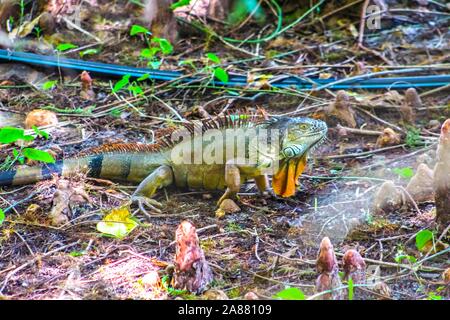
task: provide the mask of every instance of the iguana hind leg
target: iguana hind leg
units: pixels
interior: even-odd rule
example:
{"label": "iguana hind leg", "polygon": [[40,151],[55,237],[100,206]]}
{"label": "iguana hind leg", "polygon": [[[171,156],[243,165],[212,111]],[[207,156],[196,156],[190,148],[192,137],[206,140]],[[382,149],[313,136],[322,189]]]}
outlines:
{"label": "iguana hind leg", "polygon": [[172,169],[168,166],[164,165],[159,167],[155,170],[142,181],[139,185],[136,190],[133,194],[131,198],[132,202],[136,202],[143,213],[150,217],[151,216],[145,208],[144,205],[154,211],[159,213],[161,212],[162,204],[155,200],[151,198],[155,193],[159,189],[163,187],[167,186],[173,183],[173,174]]}

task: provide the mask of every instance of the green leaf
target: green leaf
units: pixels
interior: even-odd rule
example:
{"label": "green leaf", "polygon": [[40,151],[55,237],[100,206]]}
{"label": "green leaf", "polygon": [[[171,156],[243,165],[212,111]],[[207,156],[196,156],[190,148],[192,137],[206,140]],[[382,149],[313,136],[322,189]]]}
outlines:
{"label": "green leaf", "polygon": [[216,54],[212,53],[207,53],[206,55],[209,60],[215,63],[219,64],[221,61],[219,57]]}
{"label": "green leaf", "polygon": [[408,255],[400,253],[401,254],[395,255],[397,256],[393,259],[398,263],[400,263],[405,259],[407,259],[410,263],[414,263],[418,261],[417,260],[415,257]]}
{"label": "green leaf", "polygon": [[40,162],[51,163],[55,163],[55,160],[52,155],[47,152],[32,148],[24,148],[22,152],[23,156],[31,160],[42,161]]}
{"label": "green leaf", "polygon": [[348,283],[347,281],[348,287],[348,298],[349,300],[353,300],[354,292],[354,286],[352,278],[349,278]]}
{"label": "green leaf", "polygon": [[48,90],[52,89],[56,86],[57,82],[57,80],[52,80],[54,81],[48,81],[43,84],[42,87],[43,90]]}
{"label": "green leaf", "polygon": [[180,0],[176,2],[172,4],[171,3],[170,9],[174,10],[180,7],[182,7],[190,4],[191,0]]}
{"label": "green leaf", "polygon": [[24,129],[17,128],[11,127],[4,127],[0,129],[0,143],[6,144],[15,142],[24,138]]}
{"label": "green leaf", "polygon": [[226,83],[230,80],[229,79],[227,72],[223,69],[219,67],[214,69],[214,76],[221,81],[221,82]]}
{"label": "green leaf", "polygon": [[117,108],[113,108],[110,112],[110,115],[117,118],[121,116],[122,112],[121,109]]}
{"label": "green leaf", "polygon": [[152,40],[152,43],[158,43],[162,51],[162,53],[166,55],[172,53],[173,51],[173,47],[169,41],[167,39],[163,38],[154,37]]}
{"label": "green leaf", "polygon": [[142,26],[138,25],[134,25],[131,27],[130,34],[132,36],[143,33],[144,34],[151,34],[151,32],[149,30]]}
{"label": "green leaf", "polygon": [[139,95],[143,93],[143,91],[141,87],[137,85],[129,85],[128,89],[136,96],[137,95]]}
{"label": "green leaf", "polygon": [[287,288],[279,292],[272,297],[280,299],[285,300],[305,300],[305,296],[303,292],[300,289],[291,287],[293,288]]}
{"label": "green leaf", "polygon": [[46,139],[50,138],[48,133],[44,131],[39,129],[37,126],[33,125],[32,128],[37,135],[42,137]]}
{"label": "green leaf", "polygon": [[421,231],[416,234],[416,246],[419,251],[421,251],[426,244],[431,240],[433,239],[433,233],[430,231],[425,229]]}
{"label": "green leaf", "polygon": [[143,75],[136,80],[138,81],[142,81],[147,80],[150,76],[151,75],[147,73]]}
{"label": "green leaf", "polygon": [[56,48],[56,50],[60,52],[67,51],[67,50],[77,48],[77,46],[71,43],[62,43],[64,44],[59,44]]}
{"label": "green leaf", "polygon": [[80,57],[84,57],[86,55],[93,55],[99,53],[99,50],[97,49],[89,49],[79,52]]}
{"label": "green leaf", "polygon": [[97,230],[102,233],[118,238],[122,238],[129,234],[133,229],[137,227],[138,223],[131,218],[130,217],[130,212],[127,206],[118,208],[112,209],[110,213],[104,217],[102,221],[97,224]]}
{"label": "green leaf", "polygon": [[117,82],[114,86],[112,91],[113,91],[114,94],[129,84],[129,80],[131,76],[130,74],[127,74],[123,76],[122,79]]}
{"label": "green leaf", "polygon": [[3,210],[1,208],[0,211],[0,224],[1,226],[4,221],[5,219],[5,214]]}
{"label": "green leaf", "polygon": [[73,257],[78,257],[83,255],[86,253],[83,251],[72,251],[68,254]]}
{"label": "green leaf", "polygon": [[155,47],[151,47],[153,48],[146,48],[142,50],[141,49],[140,56],[144,58],[149,59],[153,58],[156,54],[157,52],[161,51],[161,48]]}
{"label": "green leaf", "polygon": [[393,171],[395,173],[401,177],[406,179],[410,179],[414,174],[414,172],[412,168],[410,167],[404,167],[402,168],[394,168]]}

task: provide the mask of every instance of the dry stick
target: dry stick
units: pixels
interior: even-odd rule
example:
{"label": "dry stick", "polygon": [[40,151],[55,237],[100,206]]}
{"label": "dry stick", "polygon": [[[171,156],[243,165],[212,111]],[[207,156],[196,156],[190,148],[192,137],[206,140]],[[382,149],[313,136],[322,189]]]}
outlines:
{"label": "dry stick", "polygon": [[440,91],[445,90],[450,88],[450,84],[447,85],[433,89],[430,90],[422,93],[423,94],[419,94],[420,97],[424,97],[435,93]]}
{"label": "dry stick", "polygon": [[382,123],[403,133],[405,133],[405,130],[391,123],[376,116],[370,112],[361,108],[357,106],[355,108],[381,123]]}
{"label": "dry stick", "polygon": [[357,153],[353,153],[341,155],[334,155],[322,157],[319,157],[319,159],[338,159],[352,157],[357,157],[370,155],[381,152],[406,146],[406,144],[401,144],[399,145],[391,146],[377,149],[365,152]]}
{"label": "dry stick", "polygon": [[[415,271],[414,267],[412,266],[407,265],[398,263],[394,263],[377,260],[372,259],[368,258],[363,258],[364,261],[370,263],[376,264],[388,267],[397,268],[403,268],[411,271]],[[423,266],[422,265],[421,270],[436,271],[440,271],[443,269],[441,268]],[[337,256],[344,256],[344,254],[340,253],[336,253]]]}
{"label": "dry stick", "polygon": [[408,191],[402,186],[396,186],[396,188],[400,188],[407,196],[412,203],[416,210],[420,215],[422,215],[422,211],[419,208],[416,202]]}
{"label": "dry stick", "polygon": [[436,143],[431,144],[431,145],[421,149],[415,151],[405,155],[398,157],[395,158],[388,161],[382,161],[377,163],[362,167],[358,168],[358,170],[362,170],[371,169],[369,168],[380,166],[380,165],[385,166],[391,163],[399,161],[403,159],[408,158],[417,154],[418,153],[428,151],[426,150],[430,149],[436,145],[438,143]]}
{"label": "dry stick", "polygon": [[75,245],[79,243],[81,241],[77,241],[72,243],[58,248],[50,251],[42,255],[43,256],[38,256],[29,261],[25,263],[8,273],[3,282],[3,284],[1,288],[0,289],[0,294],[2,293],[6,286],[9,280],[13,275],[38,261],[39,260],[55,253],[66,249]]}
{"label": "dry stick", "polygon": [[378,136],[384,133],[380,131],[370,130],[369,130],[354,128],[345,127],[338,124],[337,127],[337,129],[343,129],[351,133],[364,135],[377,136]]}

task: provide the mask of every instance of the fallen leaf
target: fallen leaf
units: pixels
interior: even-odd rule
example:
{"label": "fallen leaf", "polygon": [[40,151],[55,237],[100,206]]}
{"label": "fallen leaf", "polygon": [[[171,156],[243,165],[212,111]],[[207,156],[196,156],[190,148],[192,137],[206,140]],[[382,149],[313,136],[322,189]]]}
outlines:
{"label": "fallen leaf", "polygon": [[127,206],[123,206],[123,207],[112,209],[110,213],[104,217],[102,221],[97,224],[97,230],[102,233],[113,236],[117,238],[122,238],[129,234],[132,230],[138,226],[138,223],[130,217],[130,212]]}

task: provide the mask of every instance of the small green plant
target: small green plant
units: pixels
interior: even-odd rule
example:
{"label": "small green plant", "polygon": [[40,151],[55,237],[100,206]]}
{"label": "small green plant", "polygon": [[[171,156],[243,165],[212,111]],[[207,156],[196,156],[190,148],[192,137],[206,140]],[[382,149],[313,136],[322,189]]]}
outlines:
{"label": "small green plant", "polygon": [[[207,53],[206,55],[207,61],[207,65],[204,69],[204,71],[208,73],[212,73],[213,77],[214,77],[224,83],[228,83],[229,79],[229,77],[227,73],[223,68],[216,66],[215,65],[220,64],[221,60],[216,54],[212,53]],[[208,62],[212,62],[214,65],[210,66]]]}
{"label": "small green plant", "polygon": [[413,263],[417,262],[417,259],[414,257],[403,252],[403,250],[399,250],[396,255],[394,259],[397,263],[401,263],[405,260],[413,264]]}
{"label": "small green plant", "polygon": [[172,4],[171,4],[170,8],[173,10],[174,10],[181,7],[186,6],[190,4],[191,0],[180,0],[176,2]]}
{"label": "small green plant", "polygon": [[36,36],[37,39],[40,40],[41,40],[42,33],[42,29],[38,26],[35,26],[34,29]]}
{"label": "small green plant", "polygon": [[24,17],[25,4],[24,0],[20,0],[19,5],[20,3],[20,16],[19,25],[22,25]]}
{"label": "small green plant", "polygon": [[168,40],[164,38],[154,37],[150,39],[150,37],[152,34],[148,29],[142,26],[138,25],[133,25],[130,30],[130,35],[132,36],[143,35],[148,48],[144,48],[140,53],[140,57],[148,61],[147,65],[154,69],[158,69],[162,63],[163,57],[172,53],[173,51],[173,46]]}
{"label": "small green plant", "polygon": [[0,226],[2,225],[5,219],[5,215],[4,211],[0,208]]}
{"label": "small green plant", "polygon": [[405,179],[411,179],[409,178],[413,177],[414,173],[413,169],[410,167],[405,167],[401,168],[394,168],[393,171],[395,173],[401,177]]}
{"label": "small green plant", "polygon": [[68,50],[77,48],[77,46],[71,43],[61,43],[63,44],[59,44],[56,48],[57,51],[59,52],[63,52]]}
{"label": "small green plant", "polygon": [[184,296],[189,295],[189,294],[187,290],[174,289],[170,284],[170,280],[169,276],[166,275],[161,278],[161,282],[164,289],[169,295],[174,297],[181,296],[185,298],[187,298]]}
{"label": "small green plant", "polygon": [[348,286],[348,300],[353,300],[354,294],[354,284],[352,279],[351,276],[348,280],[347,284]]}
{"label": "small green plant", "polygon": [[122,77],[122,79],[117,82],[112,89],[112,92],[115,93],[125,88],[126,88],[135,96],[143,94],[143,90],[141,86],[140,87],[139,82],[143,81],[149,78],[149,75],[147,74],[144,75],[134,81],[130,82],[131,75],[127,74]]}
{"label": "small green plant", "polygon": [[273,296],[273,298],[277,299],[286,300],[305,300],[305,294],[299,289],[294,287],[290,287],[280,291]]}
{"label": "small green plant", "polygon": [[409,127],[407,133],[405,141],[407,146],[412,147],[420,146],[423,145],[423,142],[420,136],[420,130],[416,128],[412,127]]}
{"label": "small green plant", "polygon": [[89,49],[87,49],[79,52],[79,55],[81,58],[87,55],[94,55],[99,53],[100,51],[99,49],[91,48]]}
{"label": "small green plant", "polygon": [[421,251],[429,241],[433,240],[434,236],[432,231],[426,229],[424,230],[422,230],[416,234],[416,239],[415,237],[416,242],[416,246],[419,251]]}
{"label": "small green plant", "polygon": [[[16,148],[12,149],[12,157],[8,155],[3,164],[0,166],[0,170],[7,170],[17,161],[22,164],[24,163],[25,159],[33,160],[42,162],[47,163],[54,163],[55,161],[52,155],[47,152],[43,151],[33,148],[25,147],[21,146],[19,150],[15,149]],[[30,141],[34,140],[34,137],[30,135],[26,135],[24,129],[11,127],[4,127],[0,129],[0,143],[4,144],[8,144],[16,142],[21,140],[24,141]],[[41,130],[34,126],[33,129],[37,135],[42,137],[48,140],[49,134]]]}
{"label": "small green plant", "polygon": [[47,91],[52,89],[56,87],[57,83],[57,80],[53,80],[45,82],[42,86],[42,90],[46,90]]}

